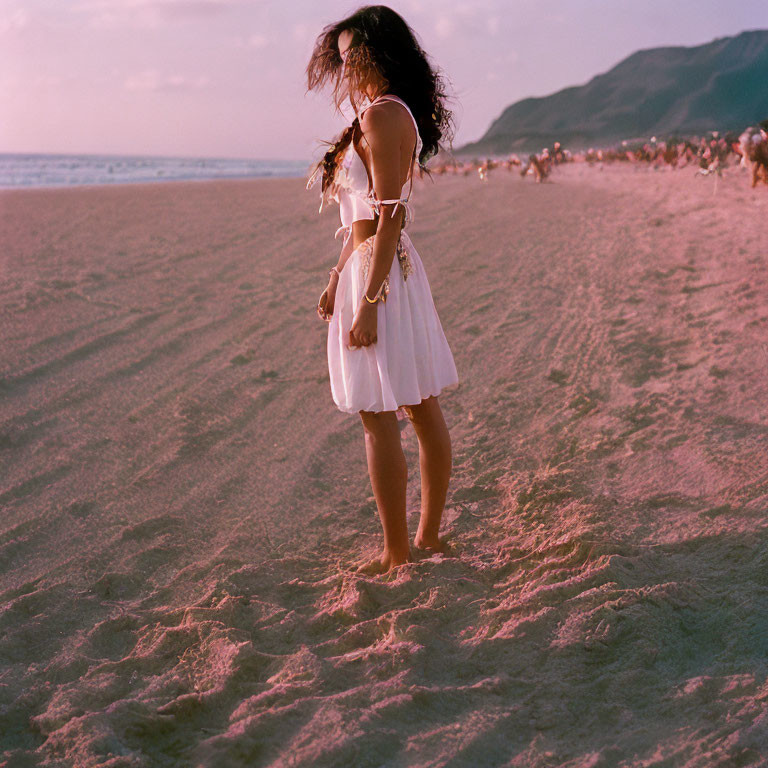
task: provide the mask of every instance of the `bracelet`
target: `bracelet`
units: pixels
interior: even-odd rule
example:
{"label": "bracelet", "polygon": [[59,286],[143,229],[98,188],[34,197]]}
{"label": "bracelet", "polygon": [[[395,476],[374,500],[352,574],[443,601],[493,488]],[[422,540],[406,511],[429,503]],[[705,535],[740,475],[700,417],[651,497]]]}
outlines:
{"label": "bracelet", "polygon": [[340,278],[340,273],[336,266],[333,266],[329,271],[329,278],[331,274],[335,272],[338,278],[339,276]]}
{"label": "bracelet", "polygon": [[383,301],[385,300],[382,295],[382,291],[384,287],[384,283],[383,281],[374,299],[369,299],[366,292],[363,292],[363,296],[368,303],[373,304],[377,303],[381,300]]}

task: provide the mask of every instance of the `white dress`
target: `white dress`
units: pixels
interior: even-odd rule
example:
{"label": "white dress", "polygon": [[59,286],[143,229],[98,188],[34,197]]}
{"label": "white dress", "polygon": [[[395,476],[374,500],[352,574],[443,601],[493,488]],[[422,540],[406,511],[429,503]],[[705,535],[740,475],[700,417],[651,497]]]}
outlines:
{"label": "white dress", "polygon": [[[327,351],[331,393],[337,408],[346,413],[394,411],[404,405],[418,405],[424,398],[439,394],[445,388],[459,383],[456,366],[436,309],[423,263],[407,232],[403,229],[391,269],[382,286],[386,299],[377,303],[377,341],[367,346],[349,347],[349,332],[362,299],[370,265],[375,234],[368,238],[352,252],[341,271],[336,290],[334,309],[328,328]],[[346,232],[344,243],[351,236],[352,222],[361,219],[373,219],[380,204],[398,201],[378,201],[368,187],[368,173],[351,141],[339,171],[337,200],[339,204],[342,225],[335,233]],[[405,107],[416,125],[413,115],[405,102],[393,94],[386,94],[370,103],[367,108],[382,100],[395,100]],[[412,209],[401,191],[400,204],[406,208],[405,227],[412,219]],[[413,161],[421,144],[417,127],[417,140],[409,176],[413,173]]]}

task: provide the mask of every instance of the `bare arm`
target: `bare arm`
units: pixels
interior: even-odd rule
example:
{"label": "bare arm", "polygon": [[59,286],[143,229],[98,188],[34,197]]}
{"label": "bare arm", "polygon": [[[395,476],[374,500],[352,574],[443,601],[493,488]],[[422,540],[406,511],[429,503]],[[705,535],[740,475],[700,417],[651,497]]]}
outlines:
{"label": "bare arm", "polygon": [[[401,195],[400,172],[401,142],[402,134],[394,105],[383,104],[371,107],[364,113],[360,126],[371,149],[373,189],[378,200],[397,199]],[[394,203],[380,205],[380,215],[374,240],[371,263],[364,294],[371,298],[376,295],[392,266],[401,229],[402,207]]]}
{"label": "bare arm", "polygon": [[336,267],[340,273],[341,272],[350,256],[353,250],[353,238],[350,234],[342,248]]}

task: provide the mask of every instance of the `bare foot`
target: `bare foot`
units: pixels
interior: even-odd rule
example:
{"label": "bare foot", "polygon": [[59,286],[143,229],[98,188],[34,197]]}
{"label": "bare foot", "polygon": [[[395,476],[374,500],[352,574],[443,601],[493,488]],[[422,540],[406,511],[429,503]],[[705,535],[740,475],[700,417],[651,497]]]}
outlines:
{"label": "bare foot", "polygon": [[404,557],[395,557],[389,553],[389,551],[385,549],[383,553],[378,557],[372,560],[365,562],[355,569],[355,573],[366,575],[373,575],[386,573],[398,566],[409,562],[413,562],[410,552]]}
{"label": "bare foot", "polygon": [[454,549],[449,543],[454,534],[451,532],[441,537],[430,539],[422,538],[418,533],[414,541],[414,548],[421,556],[431,556],[438,553],[448,556],[454,553]]}

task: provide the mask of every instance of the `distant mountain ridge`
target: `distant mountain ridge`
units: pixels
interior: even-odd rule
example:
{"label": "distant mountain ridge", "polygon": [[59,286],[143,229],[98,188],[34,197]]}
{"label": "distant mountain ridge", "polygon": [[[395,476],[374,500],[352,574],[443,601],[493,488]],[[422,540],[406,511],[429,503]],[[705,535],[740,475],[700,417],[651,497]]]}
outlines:
{"label": "distant mountain ridge", "polygon": [[558,140],[570,150],[609,145],[620,141],[674,133],[699,134],[712,130],[737,131],[768,116],[768,30],[753,30],[692,47],[662,47],[637,51],[605,73],[595,76],[585,85],[566,88],[548,96],[523,99],[506,108],[479,140],[454,149],[454,155],[503,153],[538,150]]}

